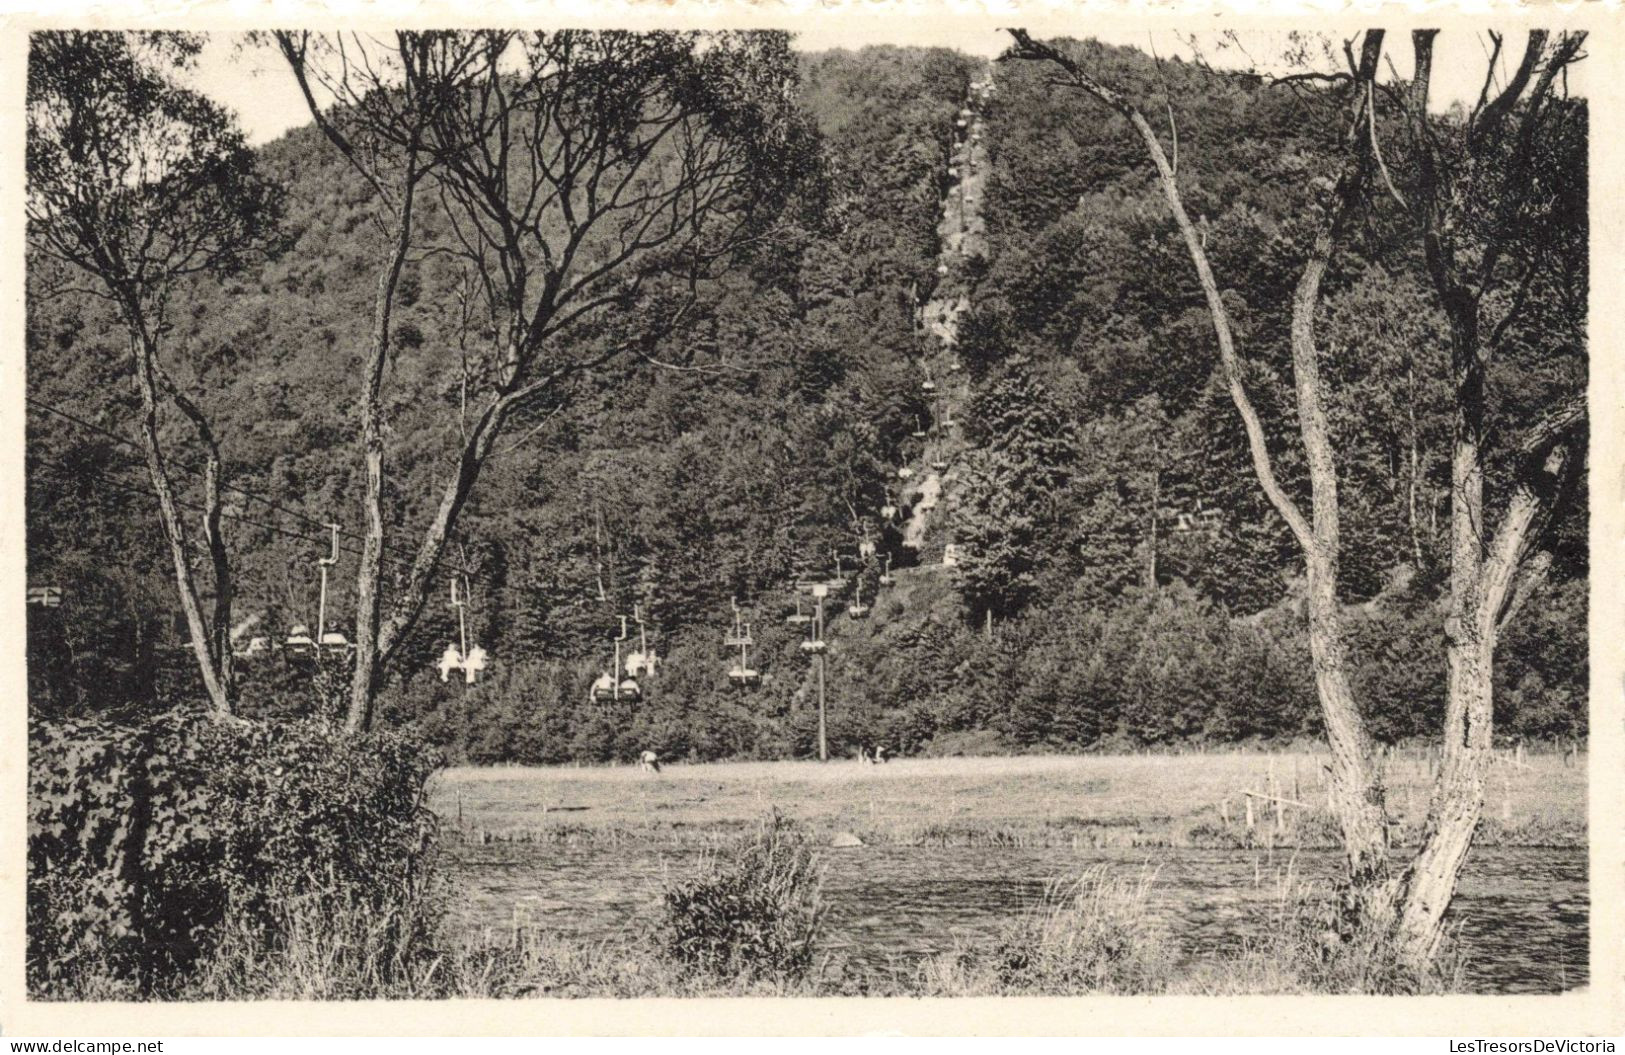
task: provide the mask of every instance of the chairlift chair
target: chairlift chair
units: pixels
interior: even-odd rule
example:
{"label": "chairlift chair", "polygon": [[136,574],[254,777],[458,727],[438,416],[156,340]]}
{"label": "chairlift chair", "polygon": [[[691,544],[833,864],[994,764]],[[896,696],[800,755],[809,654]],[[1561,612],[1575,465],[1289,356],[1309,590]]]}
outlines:
{"label": "chairlift chair", "polygon": [[302,624],[297,624],[292,627],[283,645],[283,655],[290,660],[308,660],[314,658],[316,651],[316,642],[312,637],[308,628]]}
{"label": "chairlift chair", "polygon": [[461,670],[463,666],[463,657],[456,643],[449,643],[442,653],[437,664],[442,683],[448,682],[450,671]]}
{"label": "chairlift chair", "polygon": [[889,521],[895,518],[898,512],[898,507],[888,503],[880,508],[880,514],[884,519]]}
{"label": "chairlift chair", "polygon": [[481,647],[477,645],[471,648],[463,664],[466,684],[475,684],[480,674],[484,672],[488,664],[488,652]]}
{"label": "chairlift chair", "polygon": [[786,616],[785,621],[787,625],[794,626],[803,626],[812,622],[812,616],[802,613],[801,604],[799,594],[795,599],[796,610],[793,614]]}
{"label": "chairlift chair", "polygon": [[612,639],[614,649],[612,669],[602,673],[594,682],[590,690],[590,701],[595,702],[617,701],[621,699],[635,700],[641,696],[641,690],[637,681],[629,675],[622,680],[621,644],[628,640],[627,617],[622,615],[620,619],[621,631],[619,636]]}
{"label": "chairlift chair", "polygon": [[867,617],[870,611],[870,606],[863,603],[862,585],[859,581],[853,603],[847,609],[849,617],[855,620],[863,619]]}
{"label": "chairlift chair", "polygon": [[450,582],[450,606],[456,609],[458,614],[459,642],[448,644],[437,665],[443,682],[448,681],[450,670],[463,670],[466,684],[476,684],[479,675],[486,667],[489,654],[477,645],[470,648],[466,614],[469,594],[465,575],[461,575],[463,588],[459,593],[459,576],[454,575]]}
{"label": "chairlift chair", "polygon": [[641,614],[641,605],[635,605],[633,618],[638,627],[639,649],[629,654],[624,667],[629,674],[642,677],[653,677],[656,672],[661,659],[648,644],[645,623]]}
{"label": "chairlift chair", "polygon": [[946,263],[940,263],[937,268],[937,274],[940,276],[947,276],[949,269]]}
{"label": "chairlift chair", "polygon": [[823,654],[827,648],[827,643],[820,639],[815,639],[809,638],[801,642],[800,647],[803,652],[808,654],[815,655]]}
{"label": "chairlift chair", "polygon": [[897,474],[900,479],[906,480],[911,478],[913,474],[911,467],[903,466],[898,469]]}
{"label": "chairlift chair", "polygon": [[884,586],[888,586],[893,584],[895,580],[890,573],[891,554],[883,555],[883,570],[878,580],[879,584]]}
{"label": "chairlift chair", "polygon": [[929,379],[922,381],[921,389],[923,393],[930,394],[934,393],[937,389],[935,382]]}

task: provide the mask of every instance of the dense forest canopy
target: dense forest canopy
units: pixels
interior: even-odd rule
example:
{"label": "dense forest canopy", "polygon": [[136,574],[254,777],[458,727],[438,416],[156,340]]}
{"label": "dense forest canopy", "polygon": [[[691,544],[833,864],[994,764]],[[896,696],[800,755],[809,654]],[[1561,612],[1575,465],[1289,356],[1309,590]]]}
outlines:
{"label": "dense forest canopy", "polygon": [[[467,569],[469,634],[494,656],[480,684],[442,683],[433,660],[457,633],[457,611],[437,601],[416,624],[383,702],[384,721],[417,723],[459,756],[478,761],[624,760],[647,748],[690,758],[803,756],[813,750],[814,720],[792,584],[871,538],[879,547],[860,573],[873,616],[832,622],[828,693],[832,747],[885,743],[906,752],[1236,741],[1317,735],[1319,723],[1301,626],[1302,562],[1253,481],[1240,424],[1229,408],[1199,290],[1148,171],[1118,118],[1055,91],[1036,63],[997,62],[997,92],[980,98],[986,241],[943,274],[942,219],[961,108],[988,67],[953,51],[876,47],[801,56],[796,100],[816,130],[819,175],[731,270],[705,278],[700,311],[651,349],[576,378],[568,399],[526,409],[473,492],[436,591]],[[261,173],[286,191],[282,252],[228,279],[192,278],[176,296],[167,336],[176,380],[215,421],[229,475],[225,501],[243,639],[315,622],[316,583],[331,521],[345,532],[326,604],[341,616],[354,605],[356,377],[371,318],[379,243],[372,190],[312,126],[258,150]],[[1450,492],[1445,325],[1417,246],[1394,210],[1375,198],[1326,278],[1320,326],[1346,505],[1341,593],[1352,615],[1358,697],[1378,738],[1391,741],[1435,731],[1444,693],[1441,593]],[[63,607],[30,610],[30,705],[44,713],[153,709],[196,689],[177,625],[162,536],[131,438],[138,407],[119,326],[105,301],[59,286],[54,268],[32,257],[27,331],[29,583],[62,586]],[[1220,76],[1199,66],[1090,43],[1094,66],[1166,107],[1179,130],[1180,178],[1248,353],[1249,381],[1287,487],[1301,496],[1286,310],[1339,133],[1329,92]],[[391,539],[419,531],[459,442],[469,377],[457,354],[478,332],[466,270],[431,248],[456,237],[433,195],[416,216],[418,252],[403,273],[385,389]],[[1568,247],[1538,259],[1538,280],[1489,377],[1495,431],[1512,435],[1586,378],[1586,104],[1566,98],[1560,132],[1543,144],[1550,223]],[[1500,725],[1525,737],[1584,734],[1586,718],[1586,514],[1583,496],[1550,531],[1551,575],[1503,639],[1496,668]],[[920,433],[936,408],[922,393],[922,306],[948,290],[967,299],[957,342],[968,380],[952,489],[918,547],[902,545],[898,468],[922,460]],[[637,610],[663,663],[636,704],[588,699],[622,615]],[[333,688],[266,660],[244,673],[244,709],[283,712],[325,707]],[[742,692],[726,680],[732,600],[751,619],[762,686]],[[405,549],[386,549],[386,582],[405,574]],[[968,553],[952,570],[941,567],[950,541]],[[175,447],[186,450],[185,423],[165,421]]]}

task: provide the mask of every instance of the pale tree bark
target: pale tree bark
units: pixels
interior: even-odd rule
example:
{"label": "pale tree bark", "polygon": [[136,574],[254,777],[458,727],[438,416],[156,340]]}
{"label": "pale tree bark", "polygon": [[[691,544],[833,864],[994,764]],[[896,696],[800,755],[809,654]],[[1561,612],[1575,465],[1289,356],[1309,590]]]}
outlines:
{"label": "pale tree bark", "polygon": [[[230,635],[232,600],[232,580],[220,527],[219,454],[210,434],[210,453],[205,474],[203,528],[216,581],[212,621],[205,617],[191,561],[193,547],[175,492],[158,427],[159,395],[164,385],[156,340],[136,313],[131,324],[130,343],[132,371],[141,405],[138,433],[148,473],[159,508],[161,522],[170,553],[178,593],[190,643],[212,711],[226,716],[234,712],[235,700]],[[138,306],[125,305],[126,311],[139,312]]]}
{"label": "pale tree bark", "polygon": [[1389,886],[1387,828],[1381,788],[1372,765],[1370,739],[1361,721],[1348,676],[1345,637],[1336,589],[1340,542],[1335,461],[1325,410],[1312,330],[1320,283],[1344,220],[1361,194],[1366,164],[1361,128],[1370,93],[1360,90],[1375,78],[1383,34],[1379,29],[1367,32],[1356,71],[1346,157],[1332,198],[1321,219],[1293,297],[1291,335],[1300,428],[1310,477],[1312,523],[1277,479],[1260,418],[1246,389],[1244,364],[1235,348],[1229,315],[1206,253],[1205,242],[1184,207],[1176,173],[1157,136],[1139,109],[1117,90],[1098,81],[1073,58],[1050,45],[1034,41],[1025,30],[1013,30],[1016,57],[1046,60],[1065,72],[1065,85],[1081,90],[1126,118],[1139,136],[1156,169],[1160,189],[1183,238],[1207,304],[1229,393],[1243,424],[1256,477],[1270,503],[1287,524],[1304,555],[1308,588],[1308,625],[1313,667],[1331,758],[1331,804],[1341,829],[1349,877],[1362,898],[1383,898]]}
{"label": "pale tree bark", "polygon": [[[1405,98],[1411,143],[1418,159],[1418,186],[1412,193],[1428,271],[1449,325],[1454,396],[1450,523],[1450,587],[1446,625],[1448,677],[1440,772],[1432,792],[1420,849],[1404,875],[1400,936],[1405,953],[1418,962],[1432,958],[1442,937],[1444,914],[1452,898],[1482,812],[1486,768],[1493,756],[1493,664],[1499,633],[1550,561],[1535,560],[1534,548],[1549,523],[1577,490],[1588,414],[1583,394],[1551,413],[1530,432],[1519,449],[1511,495],[1492,533],[1485,501],[1488,448],[1487,372],[1499,342],[1527,296],[1535,267],[1520,268],[1510,291],[1502,272],[1513,228],[1529,225],[1522,215],[1531,188],[1517,178],[1528,173],[1540,121],[1566,68],[1579,58],[1584,34],[1564,35],[1553,45],[1546,31],[1531,31],[1515,74],[1492,100],[1488,97],[1489,79],[1460,136],[1457,158],[1447,157],[1449,135],[1436,129],[1427,111],[1436,30],[1413,32],[1414,74]],[[1497,189],[1462,185],[1447,174],[1451,167],[1471,172],[1475,164],[1512,173],[1511,181]],[[1462,222],[1463,202],[1473,195],[1493,196],[1498,221],[1487,232]],[[1491,305],[1491,293],[1509,292],[1499,315]]]}
{"label": "pale tree bark", "polygon": [[[1418,964],[1432,957],[1481,812],[1485,766],[1493,747],[1493,661],[1498,635],[1550,563],[1534,554],[1542,534],[1574,494],[1583,464],[1586,413],[1583,395],[1541,421],[1521,445],[1510,499],[1492,534],[1485,519],[1486,366],[1527,295],[1535,265],[1528,265],[1499,320],[1486,317],[1486,293],[1506,288],[1497,271],[1528,186],[1503,187],[1499,229],[1481,246],[1457,247],[1463,233],[1457,212],[1475,188],[1452,185],[1442,168],[1439,142],[1426,111],[1434,31],[1413,34],[1417,65],[1406,101],[1421,183],[1409,203],[1397,192],[1378,152],[1373,86],[1384,34],[1369,30],[1347,76],[1322,78],[1352,82],[1353,109],[1341,173],[1293,295],[1291,339],[1299,422],[1311,487],[1311,525],[1274,478],[1256,412],[1247,398],[1222,299],[1199,240],[1181,204],[1176,174],[1144,116],[1116,91],[1097,82],[1070,57],[1016,29],[1016,56],[1049,60],[1067,73],[1066,81],[1125,116],[1144,142],[1207,299],[1227,381],[1245,428],[1260,486],[1291,529],[1304,554],[1309,585],[1309,630],[1317,687],[1333,760],[1332,807],[1339,820],[1362,923],[1393,932],[1407,958]],[[1450,325],[1455,396],[1450,538],[1452,563],[1447,628],[1449,672],[1441,767],[1431,798],[1420,851],[1401,874],[1394,875],[1388,860],[1382,787],[1346,675],[1345,638],[1336,591],[1339,531],[1334,450],[1325,415],[1313,326],[1320,282],[1345,217],[1361,199],[1368,164],[1374,161],[1394,198],[1417,215],[1428,268]],[[1518,70],[1492,101],[1488,96],[1491,77],[1465,127],[1464,151],[1478,161],[1511,142],[1513,166],[1529,163],[1539,120],[1561,73],[1578,58],[1583,35],[1566,35],[1548,52],[1546,33],[1534,31]],[[1412,505],[1417,472],[1413,424]]]}
{"label": "pale tree bark", "polygon": [[[377,72],[364,65],[345,76],[319,77],[309,33],[280,31],[273,36],[296,81],[317,126],[356,172],[368,182],[379,201],[388,249],[376,283],[370,339],[361,374],[359,445],[363,466],[362,512],[364,523],[357,571],[354,656],[344,725],[350,733],[365,728],[381,671],[380,627],[382,607],[382,571],[385,548],[383,383],[392,348],[394,311],[402,274],[412,252],[417,194],[432,167],[423,144],[423,132],[430,116],[421,94],[423,39],[397,34],[397,48],[418,60],[401,64],[402,84],[388,86]],[[371,140],[360,146],[316,100],[315,84],[319,84],[354,113],[367,115],[361,129]],[[377,102],[392,90],[402,98],[398,108]]]}

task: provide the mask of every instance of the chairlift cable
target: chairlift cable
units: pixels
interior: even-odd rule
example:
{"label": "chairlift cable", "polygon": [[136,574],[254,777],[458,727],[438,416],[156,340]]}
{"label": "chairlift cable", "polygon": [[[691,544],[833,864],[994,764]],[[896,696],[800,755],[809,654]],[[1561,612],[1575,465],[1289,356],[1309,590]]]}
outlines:
{"label": "chairlift cable", "polygon": [[[131,439],[31,397],[24,397],[27,404],[93,431],[123,446],[144,453],[140,445]],[[281,504],[271,499],[237,485],[221,482],[220,489],[254,500],[270,509],[327,531],[330,523]],[[242,515],[221,510],[221,516],[289,537],[309,542],[325,542],[325,536],[310,535],[262,523]],[[114,480],[101,469],[92,467],[91,471],[117,486],[148,496],[153,495],[149,486],[137,487]],[[382,560],[401,569],[410,570],[413,562],[408,559],[381,555]],[[448,569],[455,571],[474,581],[482,581],[480,577],[469,572],[465,566],[453,565],[442,559],[441,564]],[[176,497],[177,504],[199,512],[205,511],[201,505]],[[341,527],[339,535],[364,542],[364,536]],[[173,461],[179,468],[194,475],[202,473],[196,467]],[[85,471],[84,467],[69,467],[59,462],[57,467],[76,473]],[[362,550],[341,547],[341,552],[359,556]]]}

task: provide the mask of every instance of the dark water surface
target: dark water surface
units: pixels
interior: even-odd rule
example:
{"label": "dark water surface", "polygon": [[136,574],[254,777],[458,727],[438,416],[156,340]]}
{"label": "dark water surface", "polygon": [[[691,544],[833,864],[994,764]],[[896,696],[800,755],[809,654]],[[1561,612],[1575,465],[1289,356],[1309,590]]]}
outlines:
{"label": "dark water surface", "polygon": [[[830,932],[825,947],[872,966],[947,951],[957,939],[990,939],[1012,917],[1039,898],[1049,880],[1071,878],[1099,864],[1132,879],[1153,871],[1152,908],[1192,958],[1232,949],[1267,922],[1286,876],[1308,881],[1332,879],[1340,862],[1330,851],[984,849],[874,846],[824,851]],[[1554,992],[1585,985],[1588,977],[1588,897],[1586,853],[1580,849],[1475,848],[1450,915],[1466,952],[1466,985],[1472,992]],[[585,939],[607,939],[656,917],[663,872],[683,875],[694,867],[700,851],[649,847],[500,844],[453,848],[458,921],[466,927],[508,927],[521,900],[535,920],[554,932]]]}

